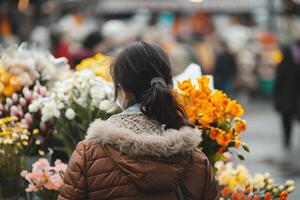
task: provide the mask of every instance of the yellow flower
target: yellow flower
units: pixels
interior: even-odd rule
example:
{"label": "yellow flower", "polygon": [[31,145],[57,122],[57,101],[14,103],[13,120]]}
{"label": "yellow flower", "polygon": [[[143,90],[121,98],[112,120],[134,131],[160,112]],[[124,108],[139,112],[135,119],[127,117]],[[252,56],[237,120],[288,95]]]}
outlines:
{"label": "yellow flower", "polygon": [[192,85],[191,80],[186,80],[182,82],[178,82],[178,88],[182,91],[183,95],[189,95],[190,93],[190,92],[194,90],[194,86]]}
{"label": "yellow flower", "polygon": [[96,55],[90,58],[87,58],[81,61],[81,63],[76,66],[76,71],[80,71],[85,69],[89,69],[95,72],[96,75],[108,81],[112,81],[112,79],[109,72],[109,68],[112,60],[110,57],[102,55],[103,54],[96,54]]}
{"label": "yellow flower", "polygon": [[228,116],[233,117],[239,117],[244,114],[244,110],[241,105],[236,102],[235,100],[231,100],[228,104],[226,108],[226,112]]}

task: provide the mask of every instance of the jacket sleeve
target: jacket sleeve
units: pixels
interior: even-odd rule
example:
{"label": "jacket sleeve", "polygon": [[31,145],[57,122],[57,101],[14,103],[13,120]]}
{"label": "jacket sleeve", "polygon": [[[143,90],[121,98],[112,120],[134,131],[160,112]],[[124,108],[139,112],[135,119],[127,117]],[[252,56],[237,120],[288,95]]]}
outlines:
{"label": "jacket sleeve", "polygon": [[85,147],[84,142],[80,142],[77,146],[71,157],[66,171],[64,175],[64,179],[63,184],[60,189],[59,194],[58,200],[86,200],[88,199],[87,190],[86,171],[85,152]]}
{"label": "jacket sleeve", "polygon": [[203,197],[202,199],[205,200],[219,200],[220,198],[219,193],[217,189],[217,184],[215,176],[209,160],[207,158],[206,163],[206,181],[205,179],[206,184]]}

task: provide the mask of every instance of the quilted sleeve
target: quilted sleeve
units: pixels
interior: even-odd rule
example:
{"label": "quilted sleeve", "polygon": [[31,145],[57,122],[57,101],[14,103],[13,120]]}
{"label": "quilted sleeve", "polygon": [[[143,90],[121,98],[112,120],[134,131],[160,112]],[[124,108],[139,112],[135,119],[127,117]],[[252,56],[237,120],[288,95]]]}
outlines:
{"label": "quilted sleeve", "polygon": [[58,200],[86,200],[88,199],[87,190],[86,171],[85,152],[85,147],[84,142],[80,142],[77,146],[71,157],[66,171],[64,176],[64,180],[63,184],[60,189],[59,194]]}
{"label": "quilted sleeve", "polygon": [[206,181],[205,179],[206,184],[204,192],[204,197],[201,199],[210,200],[219,200],[220,198],[219,194],[217,190],[217,185],[213,170],[208,159],[206,161]]}

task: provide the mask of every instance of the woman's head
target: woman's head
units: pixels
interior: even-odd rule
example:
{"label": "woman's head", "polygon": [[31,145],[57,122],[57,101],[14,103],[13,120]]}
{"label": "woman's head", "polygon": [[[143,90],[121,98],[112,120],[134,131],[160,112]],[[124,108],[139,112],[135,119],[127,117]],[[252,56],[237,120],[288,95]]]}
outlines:
{"label": "woman's head", "polygon": [[111,73],[116,89],[116,97],[123,108],[125,108],[133,104],[138,103],[141,105],[141,111],[146,115],[157,120],[162,124],[166,124],[166,128],[173,128],[178,129],[186,124],[185,115],[184,111],[181,107],[172,93],[172,77],[170,61],[166,53],[158,46],[142,42],[136,42],[126,47],[117,57],[111,68]]}

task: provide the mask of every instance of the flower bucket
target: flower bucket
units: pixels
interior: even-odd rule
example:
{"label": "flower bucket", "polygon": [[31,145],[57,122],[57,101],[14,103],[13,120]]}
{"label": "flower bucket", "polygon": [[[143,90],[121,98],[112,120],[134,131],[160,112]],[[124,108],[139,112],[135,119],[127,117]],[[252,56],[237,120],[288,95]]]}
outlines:
{"label": "flower bucket", "polygon": [[18,200],[19,197],[22,189],[22,182],[20,178],[18,177],[0,177],[0,199],[3,200]]}

